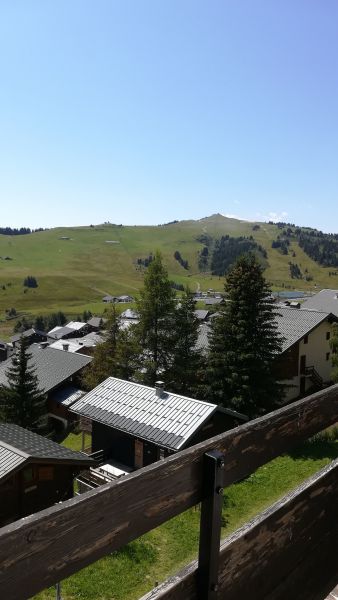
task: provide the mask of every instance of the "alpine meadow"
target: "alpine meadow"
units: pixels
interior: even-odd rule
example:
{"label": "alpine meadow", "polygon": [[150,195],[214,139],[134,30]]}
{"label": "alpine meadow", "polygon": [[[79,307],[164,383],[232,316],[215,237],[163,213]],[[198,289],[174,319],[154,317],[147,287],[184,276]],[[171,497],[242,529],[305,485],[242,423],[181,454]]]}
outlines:
{"label": "alpine meadow", "polygon": [[[192,291],[213,289],[223,292],[224,276],[211,274],[217,271],[218,261],[212,262],[212,254],[222,238],[229,236],[230,242],[237,238],[251,239],[257,246],[266,256],[262,258],[265,277],[273,290],[292,289],[306,290],[312,292],[323,287],[338,288],[338,272],[334,267],[324,266],[310,257],[300,246],[298,237],[292,232],[308,230],[287,226],[289,224],[255,223],[233,219],[217,214],[199,220],[181,221],[155,226],[126,226],[108,223],[86,227],[49,229],[24,235],[0,235],[0,336],[8,340],[18,317],[44,315],[60,310],[72,318],[88,309],[94,314],[102,314],[105,306],[101,298],[107,294],[129,294],[134,296],[142,286],[147,261],[158,249],[161,253],[171,281],[180,286],[188,286]],[[27,278],[34,278],[38,286],[32,287],[23,284]],[[287,243],[287,249],[285,254],[285,239]]]}

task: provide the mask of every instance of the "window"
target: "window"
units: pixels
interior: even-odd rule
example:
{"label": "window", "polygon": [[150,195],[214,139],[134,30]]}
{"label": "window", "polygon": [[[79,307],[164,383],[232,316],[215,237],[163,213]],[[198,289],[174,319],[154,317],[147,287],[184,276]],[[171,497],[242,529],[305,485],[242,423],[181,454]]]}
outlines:
{"label": "window", "polygon": [[53,466],[42,466],[44,467],[39,467],[38,472],[38,477],[40,481],[48,481],[53,480],[54,473],[54,469]]}
{"label": "window", "polygon": [[308,335],[305,336],[303,342],[304,340],[304,344],[308,344]]}
{"label": "window", "polygon": [[326,332],[326,340],[330,340],[330,332]]}
{"label": "window", "polygon": [[330,357],[330,352],[327,352],[326,355],[326,361],[329,361]]}
{"label": "window", "polygon": [[28,485],[35,481],[36,477],[36,473],[34,467],[27,467],[23,472],[23,480],[25,485]]}

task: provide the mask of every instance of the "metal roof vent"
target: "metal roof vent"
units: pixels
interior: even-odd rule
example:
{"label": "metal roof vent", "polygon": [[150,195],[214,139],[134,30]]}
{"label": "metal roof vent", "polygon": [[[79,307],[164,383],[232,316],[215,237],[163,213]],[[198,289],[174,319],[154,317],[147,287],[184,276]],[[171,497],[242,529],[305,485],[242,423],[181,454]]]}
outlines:
{"label": "metal roof vent", "polygon": [[164,389],[164,382],[162,381],[156,381],[155,384],[155,392],[157,397],[161,397],[163,395]]}
{"label": "metal roof vent", "polygon": [[48,347],[49,343],[47,342],[40,342],[40,346],[39,344],[40,349],[46,349],[44,348]]}
{"label": "metal roof vent", "polygon": [[69,343],[63,343],[62,345],[63,351],[66,351],[66,353],[69,349]]}

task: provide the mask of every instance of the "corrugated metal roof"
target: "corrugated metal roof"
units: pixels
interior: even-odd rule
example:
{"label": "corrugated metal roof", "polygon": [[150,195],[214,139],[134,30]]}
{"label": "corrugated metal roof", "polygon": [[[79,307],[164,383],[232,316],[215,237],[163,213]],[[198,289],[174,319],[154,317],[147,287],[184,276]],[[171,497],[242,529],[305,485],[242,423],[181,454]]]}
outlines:
{"label": "corrugated metal roof", "polygon": [[[71,353],[48,347],[41,349],[40,344],[34,344],[28,348],[32,355],[28,365],[35,367],[40,390],[47,393],[68,379],[92,361],[91,357],[83,355],[79,353]],[[6,372],[12,363],[10,358],[0,364],[0,384],[8,385]]]}
{"label": "corrugated metal roof", "polygon": [[3,478],[22,464],[26,462],[33,462],[41,460],[49,460],[54,463],[60,463],[79,464],[83,466],[93,464],[93,461],[85,454],[68,449],[51,440],[16,425],[7,423],[0,423],[0,478]]}
{"label": "corrugated metal roof", "polygon": [[16,452],[4,445],[2,446],[0,440],[0,480],[6,476],[15,469],[22,464],[26,462],[27,458],[21,454]]}
{"label": "corrugated metal roof", "polygon": [[163,392],[162,396],[157,396],[154,388],[110,377],[74,404],[71,410],[81,415],[106,424],[154,443],[176,450],[180,449],[197,429],[206,421],[217,408],[216,405],[190,398],[167,392]]}

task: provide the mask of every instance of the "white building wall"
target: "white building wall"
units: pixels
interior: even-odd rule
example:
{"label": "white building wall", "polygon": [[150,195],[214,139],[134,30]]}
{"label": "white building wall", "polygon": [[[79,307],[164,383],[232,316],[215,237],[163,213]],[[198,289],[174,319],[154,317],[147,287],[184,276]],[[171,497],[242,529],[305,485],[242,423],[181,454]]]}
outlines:
{"label": "white building wall", "polygon": [[[326,320],[316,327],[308,336],[308,342],[306,345],[303,338],[299,344],[298,367],[298,375],[292,379],[288,380],[283,380],[283,384],[288,386],[285,391],[285,402],[291,401],[300,395],[300,389],[301,375],[300,370],[301,356],[306,355],[306,366],[309,367],[313,366],[319,375],[323,380],[324,384],[329,384],[331,379],[332,365],[331,357],[330,340],[325,339],[328,331],[332,337],[332,325]],[[305,387],[305,391],[309,390],[314,385],[309,377],[306,377]],[[329,352],[329,360],[326,359]]]}

